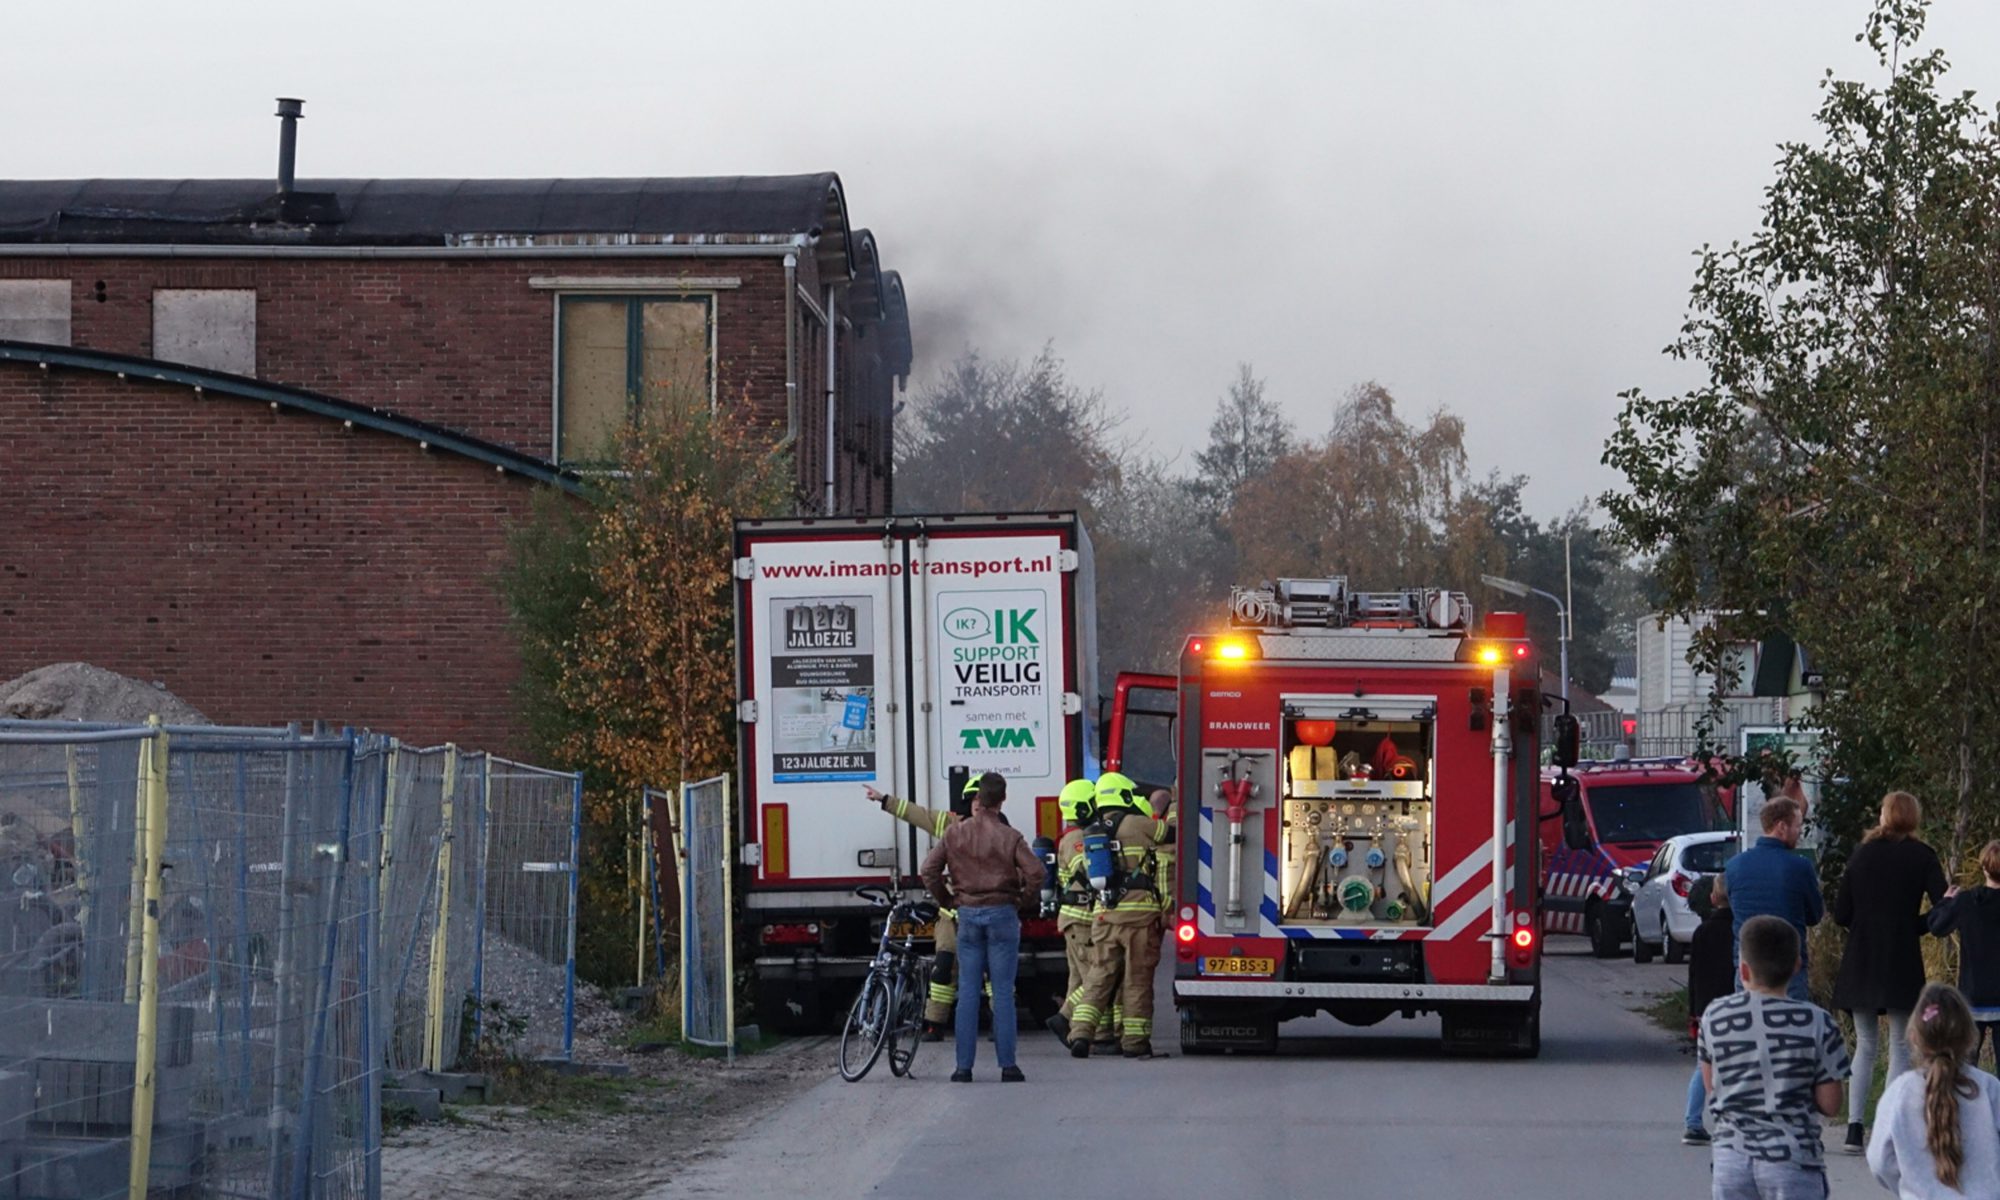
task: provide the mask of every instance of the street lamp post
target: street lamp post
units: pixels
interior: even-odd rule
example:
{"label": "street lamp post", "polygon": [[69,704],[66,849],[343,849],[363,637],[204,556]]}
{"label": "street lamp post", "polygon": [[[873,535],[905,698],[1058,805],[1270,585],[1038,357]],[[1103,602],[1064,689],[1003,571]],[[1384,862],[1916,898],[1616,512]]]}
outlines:
{"label": "street lamp post", "polygon": [[1565,700],[1569,698],[1568,686],[1567,651],[1571,633],[1569,611],[1561,598],[1549,592],[1512,580],[1488,574],[1482,574],[1481,579],[1486,586],[1510,595],[1525,598],[1531,594],[1544,598],[1556,606],[1559,626],[1559,649],[1560,693]]}

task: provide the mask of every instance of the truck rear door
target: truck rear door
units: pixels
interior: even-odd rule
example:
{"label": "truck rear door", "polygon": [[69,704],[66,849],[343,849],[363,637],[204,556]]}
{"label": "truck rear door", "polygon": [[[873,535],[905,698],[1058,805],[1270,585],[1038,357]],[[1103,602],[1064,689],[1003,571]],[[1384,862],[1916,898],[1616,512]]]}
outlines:
{"label": "truck rear door", "polygon": [[[834,889],[887,879],[897,841],[894,819],[870,809],[861,795],[864,784],[899,792],[907,766],[896,714],[905,711],[901,544],[858,528],[853,533],[810,536],[785,533],[739,535],[739,685],[745,701],[742,732],[745,842],[757,846],[753,887]],[[871,851],[887,858],[876,866],[861,865]]]}

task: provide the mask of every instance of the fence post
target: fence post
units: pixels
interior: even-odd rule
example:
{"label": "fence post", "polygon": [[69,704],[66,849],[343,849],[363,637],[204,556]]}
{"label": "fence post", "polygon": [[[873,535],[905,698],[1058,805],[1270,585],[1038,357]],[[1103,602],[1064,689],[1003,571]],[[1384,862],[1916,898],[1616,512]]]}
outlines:
{"label": "fence post", "polygon": [[153,732],[150,739],[140,744],[143,805],[139,809],[138,842],[142,850],[143,900],[136,999],[138,1003],[128,1185],[129,1200],[144,1200],[148,1193],[151,1145],[157,1087],[159,910],[162,888],[161,862],[165,847],[167,808],[167,737],[156,714],[147,721]]}
{"label": "fence post", "polygon": [[[358,968],[361,997],[360,1018],[360,1042],[363,1059],[363,1200],[379,1200],[381,1193],[381,1137],[380,1075],[382,1060],[374,1029],[379,983],[376,978],[379,956],[375,940],[382,922],[380,908],[387,889],[380,878],[371,892],[377,908],[372,914],[365,905],[359,916]],[[374,847],[363,845],[364,883],[368,869],[385,875],[386,849],[385,818],[393,776],[393,742],[371,739],[383,770],[382,809],[373,813]]]}
{"label": "fence post", "polygon": [[484,752],[481,761],[482,784],[480,807],[477,814],[479,856],[475,868],[473,992],[473,1044],[477,1046],[483,1033],[485,920],[486,898],[490,853],[490,827],[492,792],[491,752]]}
{"label": "fence post", "polygon": [[272,1024],[271,1087],[267,1119],[270,1148],[268,1196],[282,1196],[285,1185],[287,1064],[290,1060],[289,1044],[293,1037],[292,1009],[297,985],[293,961],[295,938],[293,928],[297,821],[303,783],[303,765],[297,723],[287,725],[284,786],[280,820],[277,952],[273,965],[274,1018]]}
{"label": "fence post", "polygon": [[326,924],[310,1047],[305,1058],[299,1112],[292,1141],[291,1200],[306,1200],[310,1193],[312,1159],[317,1147],[317,1096],[331,1010],[336,1002],[335,971],[341,924],[341,904],[349,857],[352,811],[354,740],[347,735],[339,788],[340,807],[336,822],[335,846],[326,898]]}
{"label": "fence post", "polygon": [[650,797],[646,789],[642,788],[638,799],[640,837],[636,860],[638,925],[635,949],[635,987],[644,987],[647,955],[647,933],[649,925],[652,877],[652,866],[648,849],[652,827]]}
{"label": "fence post", "polygon": [[569,849],[567,936],[563,1054],[566,1061],[573,1060],[575,1017],[576,948],[580,864],[580,837],[584,783],[583,773],[579,770],[574,776],[572,795],[572,818]]}
{"label": "fence post", "polygon": [[129,894],[124,985],[124,1004],[136,1004],[140,997],[143,956],[142,944],[144,917],[145,876],[148,843],[149,772],[153,769],[149,754],[149,743],[141,742],[137,763],[134,812],[133,851]]}
{"label": "fence post", "polygon": [[445,1069],[445,1050],[444,1045],[446,972],[445,958],[449,943],[451,872],[453,849],[454,796],[458,771],[458,750],[456,744],[447,742],[442,797],[439,848],[437,900],[438,908],[431,941],[426,1009],[425,1067],[438,1073]]}
{"label": "fence post", "polygon": [[736,1033],[733,952],[733,867],[730,777],[725,773],[721,778],[721,802],[718,817],[721,827],[722,850],[720,865],[723,883],[723,902],[724,1010],[725,1016],[724,1035],[727,1040],[727,1062],[733,1066]]}

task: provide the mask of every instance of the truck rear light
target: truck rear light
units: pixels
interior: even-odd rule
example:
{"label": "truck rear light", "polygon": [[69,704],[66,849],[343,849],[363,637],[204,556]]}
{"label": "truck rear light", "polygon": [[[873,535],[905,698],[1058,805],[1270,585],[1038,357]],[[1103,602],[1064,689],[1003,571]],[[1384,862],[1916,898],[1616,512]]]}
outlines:
{"label": "truck rear light", "polygon": [[1671,886],[1676,895],[1686,899],[1690,894],[1692,881],[1689,876],[1676,872],[1672,878]]}
{"label": "truck rear light", "polygon": [[1214,643],[1213,651],[1215,656],[1221,659],[1232,661],[1242,661],[1257,657],[1250,642],[1246,639],[1238,638],[1227,638]]}
{"label": "truck rear light", "polygon": [[1195,918],[1195,909],[1191,906],[1184,906],[1179,909],[1179,917],[1182,922],[1192,922]]}
{"label": "truck rear light", "polygon": [[1177,927],[1176,935],[1179,941],[1184,944],[1191,944],[1197,936],[1197,930],[1195,924],[1190,920],[1184,920]]}
{"label": "truck rear light", "polygon": [[1054,918],[1031,918],[1022,921],[1020,933],[1023,938],[1050,939],[1061,935]]}
{"label": "truck rear light", "polygon": [[764,926],[761,931],[761,941],[767,945],[817,945],[820,941],[820,926],[816,923],[778,923]]}
{"label": "truck rear light", "polygon": [[1516,928],[1510,936],[1509,959],[1511,966],[1526,968],[1533,964],[1537,935],[1532,925],[1523,925]]}
{"label": "truck rear light", "polygon": [[1517,644],[1514,648],[1514,654],[1517,659],[1525,659],[1529,653],[1529,646],[1525,644]]}

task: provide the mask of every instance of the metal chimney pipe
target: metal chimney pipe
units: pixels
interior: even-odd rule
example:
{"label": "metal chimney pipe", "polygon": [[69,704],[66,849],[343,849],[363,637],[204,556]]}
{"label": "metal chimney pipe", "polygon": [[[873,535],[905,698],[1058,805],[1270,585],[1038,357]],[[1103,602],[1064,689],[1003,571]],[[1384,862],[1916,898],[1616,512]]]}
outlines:
{"label": "metal chimney pipe", "polygon": [[302,118],[303,100],[290,98],[277,98],[277,115],[281,120],[281,127],[277,183],[279,195],[289,194],[294,190],[297,129],[297,121]]}

